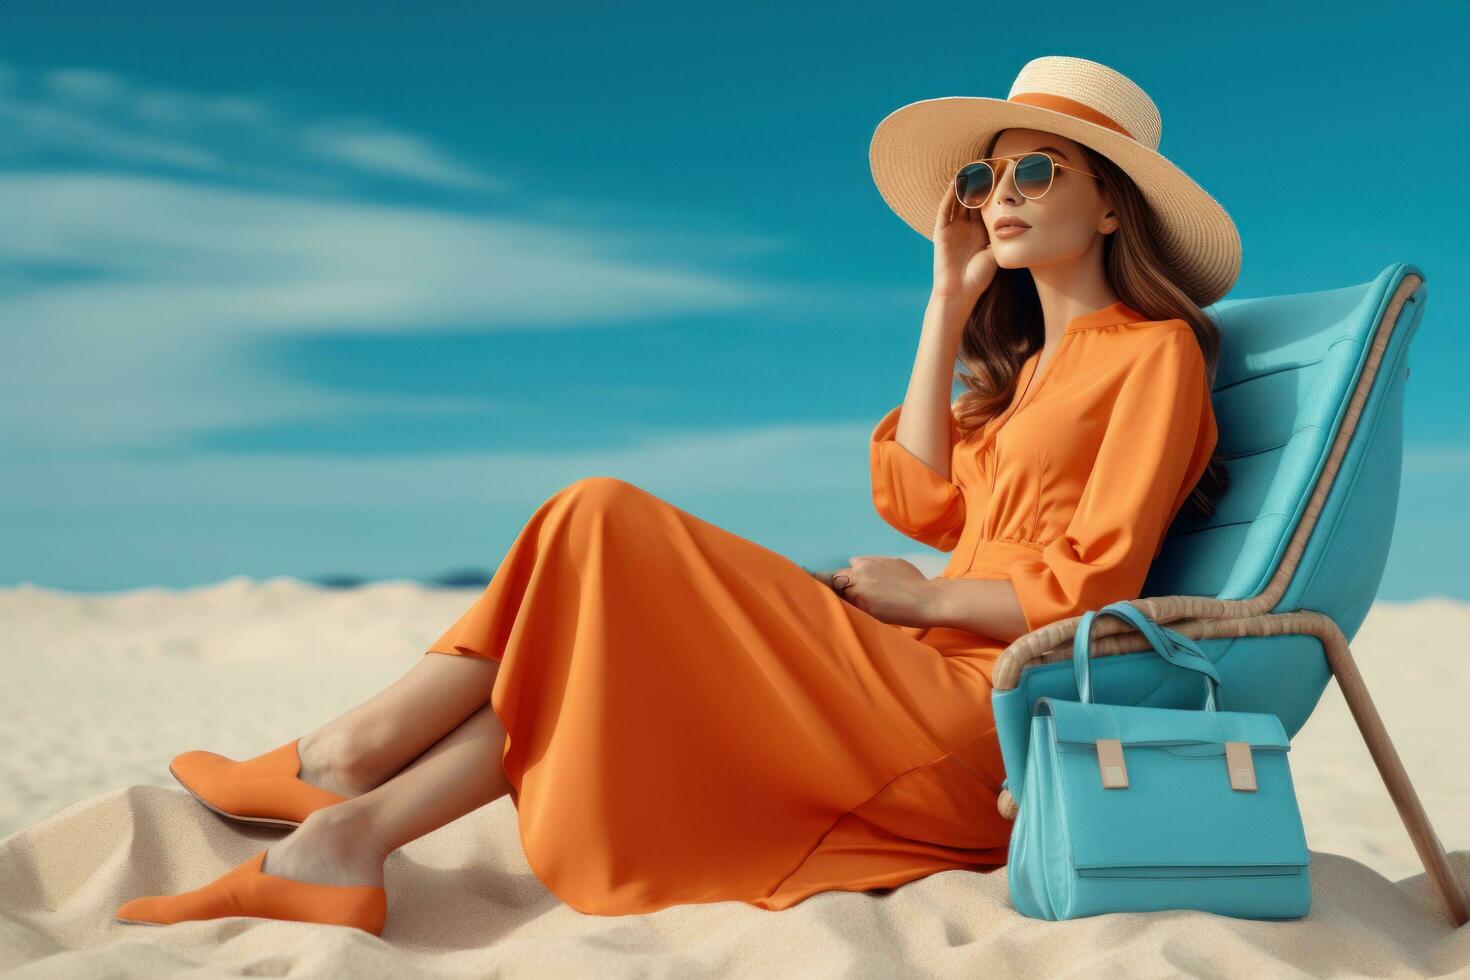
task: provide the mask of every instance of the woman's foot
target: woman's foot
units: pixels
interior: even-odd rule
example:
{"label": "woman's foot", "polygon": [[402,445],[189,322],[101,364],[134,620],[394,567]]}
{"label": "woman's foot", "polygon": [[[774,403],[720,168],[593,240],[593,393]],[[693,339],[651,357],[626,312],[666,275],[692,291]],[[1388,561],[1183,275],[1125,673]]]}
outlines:
{"label": "woman's foot", "polygon": [[[239,761],[205,750],[192,750],[176,756],[169,766],[171,774],[202,803],[221,815],[245,822],[296,827],[312,812],[347,801],[351,797],[319,784],[337,785],[358,796],[359,788],[332,775],[332,771],[317,765],[308,773],[298,750],[303,738],[294,740],[247,760]],[[314,748],[313,759],[322,753]]]}
{"label": "woman's foot", "polygon": [[364,774],[355,756],[339,745],[334,748],[329,737],[319,730],[298,738],[296,749],[300,764],[299,779],[311,785],[334,793],[346,799],[355,798],[375,788],[382,781]]}
{"label": "woman's foot", "polygon": [[294,832],[203,886],[178,894],[135,898],[120,905],[113,917],[122,922],[164,925],[178,922],[233,916],[248,916],[352,926],[380,936],[386,919],[387,905],[382,873],[385,853],[378,848],[364,814],[352,809],[351,803],[312,813]]}
{"label": "woman's foot", "polygon": [[344,886],[382,886],[385,854],[374,838],[364,815],[348,805],[326,808],[312,813],[294,831],[268,847],[261,872],[304,882]]}

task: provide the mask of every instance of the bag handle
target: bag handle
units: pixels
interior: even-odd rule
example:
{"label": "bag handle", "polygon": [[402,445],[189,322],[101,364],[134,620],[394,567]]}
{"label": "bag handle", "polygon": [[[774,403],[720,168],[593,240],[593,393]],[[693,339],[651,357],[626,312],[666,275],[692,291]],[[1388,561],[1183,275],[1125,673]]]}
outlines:
{"label": "bag handle", "polygon": [[1174,665],[1201,673],[1205,677],[1206,693],[1204,710],[1217,711],[1217,692],[1221,677],[1214,665],[1193,640],[1158,623],[1129,601],[1116,601],[1096,610],[1088,610],[1082,617],[1074,640],[1073,665],[1079,701],[1091,704],[1090,652],[1092,625],[1098,616],[1113,615],[1133,624],[1148,641],[1152,650]]}

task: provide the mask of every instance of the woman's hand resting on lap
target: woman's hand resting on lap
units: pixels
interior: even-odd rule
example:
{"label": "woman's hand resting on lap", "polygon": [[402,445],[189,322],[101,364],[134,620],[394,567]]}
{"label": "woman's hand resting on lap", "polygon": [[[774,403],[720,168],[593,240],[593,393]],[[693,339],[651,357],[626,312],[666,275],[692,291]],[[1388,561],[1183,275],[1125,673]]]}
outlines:
{"label": "woman's hand resting on lap", "polygon": [[831,572],[827,583],[844,599],[878,619],[894,625],[931,626],[938,591],[934,583],[918,568],[906,560],[890,556],[861,555],[849,557],[849,566]]}

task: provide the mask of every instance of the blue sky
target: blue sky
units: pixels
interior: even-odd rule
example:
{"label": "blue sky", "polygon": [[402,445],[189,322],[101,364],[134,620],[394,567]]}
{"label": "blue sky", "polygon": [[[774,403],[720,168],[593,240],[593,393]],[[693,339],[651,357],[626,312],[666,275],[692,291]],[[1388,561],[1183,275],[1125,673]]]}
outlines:
{"label": "blue sky", "polygon": [[869,499],[866,442],[874,422],[902,397],[930,281],[932,246],[888,210],[871,182],[866,149],[876,123],[904,103],[946,95],[1004,96],[1022,64],[1045,53],[1087,57],[1115,66],[1149,90],[1164,116],[1162,150],[1231,210],[1246,246],[1235,298],[1365,283],[1392,261],[1411,260],[1427,273],[1431,299],[1410,359],[1402,510],[1381,597],[1470,596],[1461,550],[1469,540],[1470,453],[1464,430],[1470,276],[1466,276],[1466,131],[1452,108],[1470,89],[1458,46],[1470,27],[1465,4],[1408,5],[1389,13],[1358,5],[1055,4],[1041,28],[972,5],[398,4],[85,4],[62,2],[8,10],[0,45],[0,413],[0,581],[89,591],[279,575],[429,578],[459,568],[493,569],[538,502],[580,476],[616,475],[810,566],[834,567],[859,552],[914,556],[916,545],[879,521]]}

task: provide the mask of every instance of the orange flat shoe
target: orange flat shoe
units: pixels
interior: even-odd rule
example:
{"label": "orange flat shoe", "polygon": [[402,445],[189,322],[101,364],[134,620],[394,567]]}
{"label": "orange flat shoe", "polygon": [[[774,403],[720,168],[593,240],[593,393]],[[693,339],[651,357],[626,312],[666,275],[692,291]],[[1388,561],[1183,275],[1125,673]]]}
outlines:
{"label": "orange flat shoe", "polygon": [[226,817],[245,822],[296,827],[314,810],[344,802],[348,798],[298,779],[301,764],[298,747],[299,738],[245,761],[236,761],[212,752],[197,750],[182,753],[174,758],[168,769],[178,782],[207,807]]}
{"label": "orange flat shoe", "polygon": [[246,916],[354,927],[380,936],[386,920],[387,904],[385,887],[367,885],[347,886],[298,881],[262,871],[267,851],[262,851],[201,888],[175,895],[141,897],[124,902],[113,915],[118,922],[158,925],[234,916]]}

